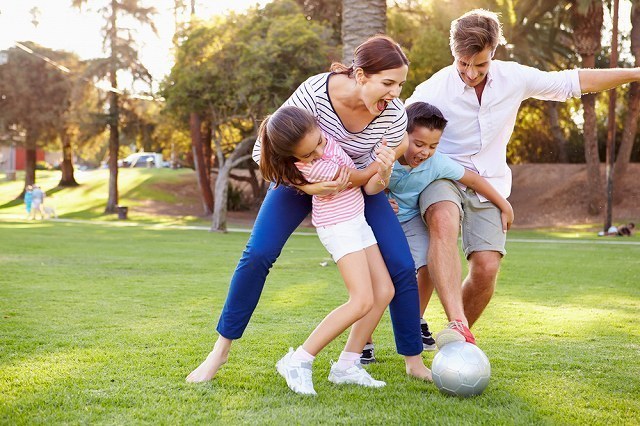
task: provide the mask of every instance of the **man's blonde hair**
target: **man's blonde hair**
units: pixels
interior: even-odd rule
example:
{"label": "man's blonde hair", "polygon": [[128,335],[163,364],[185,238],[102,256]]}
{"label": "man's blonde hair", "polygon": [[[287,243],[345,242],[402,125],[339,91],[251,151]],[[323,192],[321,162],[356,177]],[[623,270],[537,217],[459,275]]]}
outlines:
{"label": "man's blonde hair", "polygon": [[457,58],[463,58],[472,57],[489,47],[494,51],[498,45],[507,44],[503,36],[502,26],[496,13],[483,9],[475,9],[466,13],[451,23],[450,36],[450,45],[453,56]]}

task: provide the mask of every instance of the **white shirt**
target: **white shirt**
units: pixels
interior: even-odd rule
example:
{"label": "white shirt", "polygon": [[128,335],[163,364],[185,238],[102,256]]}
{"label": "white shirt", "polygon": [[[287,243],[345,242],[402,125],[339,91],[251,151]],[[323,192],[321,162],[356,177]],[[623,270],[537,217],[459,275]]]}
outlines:
{"label": "white shirt", "polygon": [[[474,88],[467,86],[459,76],[455,64],[443,68],[426,81],[417,86],[410,98],[406,100],[406,105],[420,101],[429,103],[440,109],[448,123],[441,138],[438,151],[448,156],[470,170],[475,171],[488,180],[498,192],[506,198],[510,195],[512,181],[511,172],[506,162],[506,148],[513,131],[519,107],[522,101],[532,97],[541,100],[564,101],[572,97],[581,97],[578,69],[555,72],[546,72],[516,63],[494,60],[491,64],[480,105]],[[488,201],[483,197],[478,195],[481,201]]]}

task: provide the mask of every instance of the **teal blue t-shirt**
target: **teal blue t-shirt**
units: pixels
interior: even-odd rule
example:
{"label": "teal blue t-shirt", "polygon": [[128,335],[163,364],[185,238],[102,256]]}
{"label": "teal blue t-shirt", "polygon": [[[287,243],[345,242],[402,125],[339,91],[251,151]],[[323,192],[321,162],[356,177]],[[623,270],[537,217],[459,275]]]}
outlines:
{"label": "teal blue t-shirt", "polygon": [[431,182],[440,179],[458,180],[462,178],[465,172],[464,167],[442,154],[436,151],[433,156],[422,163],[417,167],[408,170],[396,160],[394,165],[389,184],[389,197],[393,198],[398,202],[399,209],[397,216],[400,222],[405,222],[420,214],[418,202],[420,194]]}

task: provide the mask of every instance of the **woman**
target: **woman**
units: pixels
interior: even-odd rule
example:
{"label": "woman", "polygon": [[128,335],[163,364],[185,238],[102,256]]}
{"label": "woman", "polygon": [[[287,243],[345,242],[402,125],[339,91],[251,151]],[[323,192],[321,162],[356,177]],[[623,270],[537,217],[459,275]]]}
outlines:
{"label": "woman", "polygon": [[[408,60],[396,42],[385,36],[374,36],[356,48],[352,65],[333,64],[330,72],[313,76],[303,83],[284,104],[304,108],[315,116],[321,129],[335,139],[351,158],[358,169],[363,169],[375,159],[376,151],[393,149],[395,159],[402,155],[408,144],[406,129],[407,120],[403,105],[398,98],[408,70]],[[346,169],[336,181],[297,186],[299,190],[283,185],[269,190],[256,219],[252,233],[242,257],[231,280],[229,292],[217,328],[220,335],[208,358],[186,378],[188,382],[209,381],[227,360],[232,341],[241,337],[257,304],[269,270],[279,255],[287,239],[311,210],[312,195],[326,195],[341,191],[346,185],[361,186],[369,179],[350,179]],[[407,374],[430,381],[431,373],[424,365],[420,355],[423,347],[420,333],[418,293],[413,262],[406,239],[396,217],[383,193],[365,196],[365,216],[373,231],[395,287],[395,295],[390,305],[390,310],[398,353],[404,355]],[[350,336],[364,343],[377,324],[378,318],[367,315],[353,325]],[[257,141],[253,152],[254,160],[259,161],[261,143]],[[387,176],[392,172],[390,168],[380,172]]]}

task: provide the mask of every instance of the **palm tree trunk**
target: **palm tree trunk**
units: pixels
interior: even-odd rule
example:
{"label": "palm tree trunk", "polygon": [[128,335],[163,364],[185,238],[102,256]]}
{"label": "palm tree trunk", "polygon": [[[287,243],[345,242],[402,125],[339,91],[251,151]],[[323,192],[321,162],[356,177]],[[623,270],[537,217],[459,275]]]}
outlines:
{"label": "palm tree trunk", "polygon": [[558,102],[544,102],[545,108],[550,125],[550,130],[557,149],[558,154],[557,158],[560,163],[568,163],[567,141],[563,134],[562,129],[559,123],[558,108]]}
{"label": "palm tree trunk", "polygon": [[[622,137],[617,156],[614,172],[618,179],[622,179],[626,172],[630,161],[632,150],[636,136],[640,114],[640,83],[635,82],[630,85],[628,97],[628,106],[622,134]],[[635,58],[635,66],[640,68],[640,1],[634,1],[631,11],[631,19],[632,27],[630,36],[631,42],[631,50]]]}
{"label": "palm tree trunk", "polygon": [[[601,35],[603,20],[603,5],[601,0],[593,0],[589,2],[582,2],[574,0],[572,10],[572,20],[574,31],[573,37],[576,48],[582,59],[582,68],[595,68],[595,56],[599,53],[601,44]],[[594,215],[599,214],[603,208],[603,189],[600,171],[600,161],[598,153],[597,125],[595,107],[595,94],[582,95],[582,100],[584,112],[584,128],[583,126],[588,189],[588,213]]]}
{"label": "palm tree trunk", "polygon": [[368,38],[374,35],[386,32],[386,15],[387,7],[386,0],[343,0],[342,5],[342,30],[341,28],[343,47],[343,63],[348,64],[352,62],[354,49]]}

